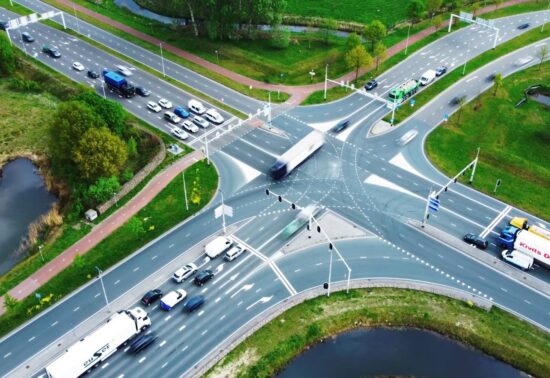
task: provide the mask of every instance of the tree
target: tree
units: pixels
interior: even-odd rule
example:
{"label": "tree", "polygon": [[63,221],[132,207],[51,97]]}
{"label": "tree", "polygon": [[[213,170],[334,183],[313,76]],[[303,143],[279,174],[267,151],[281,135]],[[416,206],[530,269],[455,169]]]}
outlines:
{"label": "tree", "polygon": [[346,51],[350,51],[351,50],[355,47],[362,44],[362,41],[360,36],[354,32],[353,32],[349,34],[346,40]]}
{"label": "tree", "polygon": [[539,71],[541,70],[542,64],[546,58],[548,54],[548,45],[544,44],[537,50],[537,56],[540,60],[539,65]]}
{"label": "tree", "polygon": [[365,39],[371,43],[371,49],[374,49],[374,45],[384,38],[386,36],[387,32],[386,26],[382,22],[378,20],[373,20],[370,24],[365,26],[364,35]]}
{"label": "tree", "polygon": [[480,7],[478,3],[473,3],[471,6],[471,11],[473,16],[475,17],[477,12],[478,11]]}
{"label": "tree", "polygon": [[114,194],[120,190],[120,184],[116,176],[112,176],[108,178],[102,177],[96,180],[97,181],[88,188],[88,197],[93,200],[97,203],[103,203],[107,201],[112,198]]}
{"label": "tree", "polygon": [[332,19],[328,18],[330,19],[324,19],[321,24],[320,27],[320,31],[322,32],[323,38],[325,45],[328,45],[330,35],[333,31],[337,29],[337,24],[336,20]]}
{"label": "tree", "polygon": [[195,175],[193,180],[191,189],[190,198],[191,203],[195,204],[196,205],[200,203],[201,201],[200,179],[198,167],[195,171]]}
{"label": "tree", "polygon": [[105,127],[100,128],[92,128],[86,131],[79,141],[73,153],[73,159],[83,178],[89,181],[94,181],[101,177],[109,177],[118,174],[127,160],[127,149],[125,143],[117,136]]}
{"label": "tree", "polygon": [[386,57],[387,50],[386,46],[383,43],[379,42],[374,46],[373,55],[375,56],[376,60],[376,70],[378,70],[380,61],[385,59]]}
{"label": "tree", "polygon": [[4,305],[8,311],[12,310],[17,306],[18,302],[18,300],[12,296],[7,293],[4,296]]}
{"label": "tree", "polygon": [[493,96],[496,96],[498,91],[502,86],[503,82],[503,78],[501,73],[496,73],[494,79],[494,83]]}
{"label": "tree", "polygon": [[458,107],[459,107],[457,117],[457,126],[461,125],[460,124],[461,114],[463,110],[463,107],[466,101],[466,96],[460,96],[457,101]]}
{"label": "tree", "polygon": [[135,216],[132,216],[128,222],[128,227],[132,233],[133,234],[138,237],[144,234],[145,233],[145,229],[142,220]]}
{"label": "tree", "polygon": [[8,39],[5,33],[0,33],[0,75],[7,76],[11,75],[15,70],[17,66],[17,63],[13,48]]}
{"label": "tree", "polygon": [[137,143],[134,137],[133,136],[127,141],[127,145],[128,153],[129,157],[132,158],[137,156]]}
{"label": "tree", "polygon": [[308,42],[308,48],[311,48],[311,43],[314,38],[314,25],[312,21],[310,20],[307,21],[306,35]]}
{"label": "tree", "polygon": [[127,126],[126,124],[127,114],[121,104],[112,100],[103,98],[96,93],[91,91],[88,91],[77,96],[78,100],[86,104],[98,115],[104,120],[110,130],[119,136],[123,136]]}
{"label": "tree", "polygon": [[434,26],[434,30],[436,31],[440,29],[444,21],[442,16],[441,15],[435,16],[437,17],[432,18],[432,25]]}
{"label": "tree", "polygon": [[495,0],[495,9],[496,9],[502,4],[503,0]]}
{"label": "tree", "polygon": [[419,0],[413,0],[408,4],[407,9],[407,16],[411,23],[415,23],[416,22],[421,18],[424,11],[424,3],[423,3]]}
{"label": "tree", "polygon": [[357,82],[360,67],[361,68],[372,64],[372,58],[365,49],[363,45],[360,45],[355,47],[351,50],[346,53],[344,58],[347,66],[352,69],[354,69],[356,73],[355,78],[355,82]]}
{"label": "tree", "polygon": [[433,18],[435,14],[439,11],[442,5],[442,0],[426,0],[425,5],[426,10],[430,16],[431,17]]}
{"label": "tree", "polygon": [[51,141],[50,148],[52,159],[58,163],[70,161],[77,143],[87,130],[97,127],[105,127],[106,125],[102,119],[88,107],[79,101],[68,101],[59,105],[50,122],[50,129]]}
{"label": "tree", "polygon": [[196,38],[199,35],[197,25],[194,17],[194,13],[192,5],[193,1],[191,0],[185,0],[186,4],[187,4],[190,16],[192,25],[193,27],[193,31]]}
{"label": "tree", "polygon": [[285,26],[278,25],[274,28],[271,35],[271,46],[277,49],[281,50],[285,49],[289,46],[290,40],[290,33],[289,29]]}

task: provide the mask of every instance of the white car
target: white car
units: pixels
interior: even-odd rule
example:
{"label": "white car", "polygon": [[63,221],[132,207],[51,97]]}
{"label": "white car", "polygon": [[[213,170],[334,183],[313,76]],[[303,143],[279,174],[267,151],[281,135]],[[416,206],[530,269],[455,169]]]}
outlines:
{"label": "white car", "polygon": [[121,74],[125,76],[130,76],[133,74],[131,70],[127,67],[122,65],[116,65],[117,71]]}
{"label": "white car", "polygon": [[189,120],[184,120],[181,125],[185,130],[190,132],[195,133],[199,131],[199,128]]}
{"label": "white car", "polygon": [[163,98],[161,98],[158,102],[159,105],[164,108],[168,109],[172,108],[173,104],[169,101]]}
{"label": "white car", "polygon": [[197,267],[194,263],[190,263],[185,266],[179,269],[175,272],[174,273],[172,277],[175,282],[180,283],[188,278],[197,272],[198,268]]}
{"label": "white car", "polygon": [[199,126],[203,127],[201,128],[205,128],[209,127],[209,122],[205,120],[205,119],[200,116],[194,116],[193,118],[193,122]]}
{"label": "white car", "polygon": [[188,133],[178,128],[173,128],[171,131],[174,136],[179,139],[184,140],[188,139],[189,135]]}
{"label": "white car", "polygon": [[215,124],[221,124],[224,122],[224,118],[219,114],[217,110],[213,109],[209,109],[205,114],[205,118],[207,119],[211,122]]}
{"label": "white car", "polygon": [[177,289],[177,290],[169,292],[162,297],[160,301],[160,307],[164,310],[169,311],[179,303],[183,301],[187,296],[187,294],[185,290],[181,289]]}
{"label": "white car", "polygon": [[83,65],[79,62],[74,62],[72,65],[73,69],[75,69],[77,71],[83,71],[85,69],[84,65]]}
{"label": "white car", "polygon": [[149,101],[147,104],[147,108],[152,111],[157,113],[161,111],[162,110],[160,106],[156,103],[152,101]]}
{"label": "white car", "polygon": [[236,245],[232,247],[225,253],[224,258],[227,261],[232,261],[238,257],[246,251],[246,249],[245,249],[239,245]]}
{"label": "white car", "polygon": [[399,138],[398,143],[401,146],[403,146],[409,143],[410,142],[417,136],[418,132],[416,129],[412,129],[406,132]]}

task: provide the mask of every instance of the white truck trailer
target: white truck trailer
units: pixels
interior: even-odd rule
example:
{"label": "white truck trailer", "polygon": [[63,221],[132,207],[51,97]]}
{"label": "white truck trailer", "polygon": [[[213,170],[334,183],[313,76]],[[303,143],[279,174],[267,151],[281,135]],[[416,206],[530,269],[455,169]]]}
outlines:
{"label": "white truck trailer", "polygon": [[219,236],[205,246],[205,253],[209,258],[213,259],[225,252],[232,247],[233,243],[228,237]]}
{"label": "white truck trailer", "polygon": [[137,307],[132,309],[120,311],[110,317],[106,323],[68,348],[62,355],[45,368],[49,378],[75,378],[91,370],[114,353],[119,347],[151,325],[151,321],[147,314],[143,309]]}
{"label": "white truck trailer", "polygon": [[538,235],[525,230],[520,230],[516,235],[512,245],[513,249],[532,257],[539,262],[548,267],[550,267],[550,240],[544,238]]}

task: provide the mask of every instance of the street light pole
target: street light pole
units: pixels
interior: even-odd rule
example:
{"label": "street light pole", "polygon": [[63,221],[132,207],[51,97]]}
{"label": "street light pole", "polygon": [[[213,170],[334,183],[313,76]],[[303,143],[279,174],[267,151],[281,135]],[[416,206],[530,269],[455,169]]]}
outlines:
{"label": "street light pole", "polygon": [[406,43],[405,55],[407,55],[408,49],[409,40],[411,25],[412,27],[412,22],[410,23],[409,24],[407,36]]}
{"label": "street light pole", "polygon": [[395,125],[394,124],[395,111],[397,103],[396,102],[396,97],[394,97],[393,108],[392,106],[392,111],[391,126]]}
{"label": "street light pole", "polygon": [[[547,23],[547,18],[546,16],[547,12],[545,14],[545,17],[541,27],[541,34],[544,30],[544,28],[546,21]],[[549,10],[550,10],[550,0],[548,2],[547,11]]]}
{"label": "street light pole", "polygon": [[476,157],[474,161],[474,165],[473,166],[471,175],[469,181],[470,185],[473,182],[476,168],[477,166],[479,155],[480,149],[478,146],[477,150]]}
{"label": "street light pole", "polygon": [[104,297],[106,302],[106,306],[107,306],[109,311],[110,311],[108,298],[106,292],[102,278],[102,272],[100,268],[96,266],[95,268],[97,269],[98,273],[98,277],[100,280],[100,281],[104,295]]}
{"label": "street light pole", "polygon": [[183,182],[184,194],[185,200],[186,210],[189,210],[188,201],[187,193],[186,189],[186,185],[184,173],[186,171],[182,171],[182,178]]}
{"label": "street light pole", "polygon": [[103,93],[103,96],[106,100],[106,96],[104,84],[105,84],[104,80],[101,80],[101,85]]}
{"label": "street light pole", "polygon": [[466,57],[462,72],[462,76],[466,75],[465,74],[466,66],[468,59],[470,50],[468,46],[468,48],[466,53]]}
{"label": "street light pole", "polygon": [[116,207],[118,207],[118,205],[117,192],[114,192],[113,195],[114,195],[115,203]]}
{"label": "street light pole", "polygon": [[80,35],[79,21],[77,15],[75,4],[73,2],[73,8],[74,16],[76,20],[77,30],[77,31]]}
{"label": "street light pole", "polygon": [[215,50],[215,52],[217,59],[217,64],[219,65],[220,64],[219,61],[219,51],[217,50]]}
{"label": "street light pole", "polygon": [[329,297],[330,296],[331,282],[332,264],[333,258],[333,252],[331,248],[329,251],[330,255],[329,266],[328,287],[327,292],[327,297]]}
{"label": "street light pole", "polygon": [[162,42],[159,43],[160,48],[161,58],[162,72],[164,77],[166,76],[165,73],[164,61],[163,56]]}
{"label": "street light pole", "polygon": [[325,71],[325,75],[324,92],[324,101],[326,101],[327,97],[327,92],[328,74],[328,64],[326,64]]}

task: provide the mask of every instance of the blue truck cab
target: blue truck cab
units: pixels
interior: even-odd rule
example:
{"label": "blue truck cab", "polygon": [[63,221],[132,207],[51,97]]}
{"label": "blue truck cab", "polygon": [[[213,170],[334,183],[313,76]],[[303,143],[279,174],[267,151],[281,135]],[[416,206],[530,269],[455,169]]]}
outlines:
{"label": "blue truck cab", "polygon": [[501,231],[500,235],[497,240],[497,244],[501,247],[508,249],[512,249],[514,248],[514,244],[516,237],[517,233],[521,230],[519,228],[512,226],[507,226]]}

